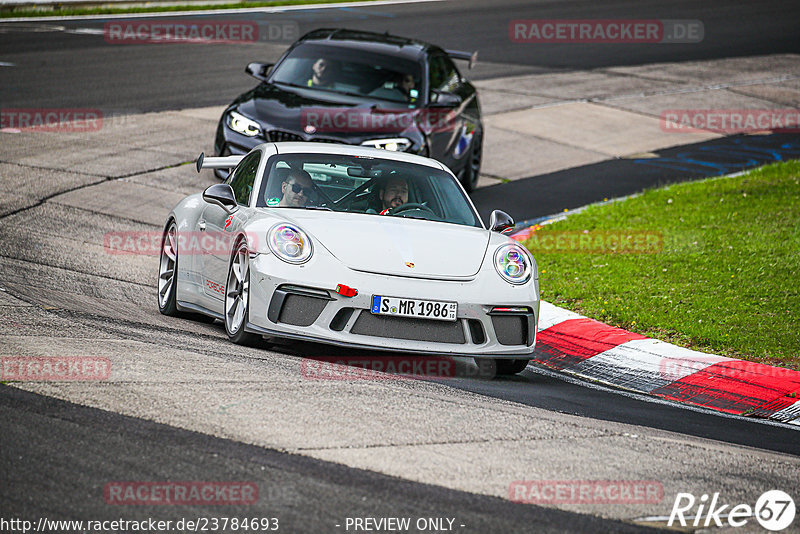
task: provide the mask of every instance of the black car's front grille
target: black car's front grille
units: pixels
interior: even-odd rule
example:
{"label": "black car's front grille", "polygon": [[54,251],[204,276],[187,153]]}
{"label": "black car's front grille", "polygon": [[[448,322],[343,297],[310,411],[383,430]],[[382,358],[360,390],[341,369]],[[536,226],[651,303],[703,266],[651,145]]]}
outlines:
{"label": "black car's front grille", "polygon": [[465,344],[465,339],[463,328],[460,321],[451,322],[375,315],[367,311],[362,311],[357,319],[350,332],[355,334],[389,338],[444,343],[450,343]]}
{"label": "black car's front grille", "polygon": [[343,141],[332,139],[321,138],[313,137],[309,139],[306,139],[300,135],[290,132],[279,130],[270,130],[268,133],[268,138],[270,142],[312,142],[335,143],[343,143]]}
{"label": "black car's front grille", "polygon": [[288,132],[277,130],[272,130],[268,132],[268,137],[271,142],[288,142],[299,141],[301,142],[306,140],[302,136]]}

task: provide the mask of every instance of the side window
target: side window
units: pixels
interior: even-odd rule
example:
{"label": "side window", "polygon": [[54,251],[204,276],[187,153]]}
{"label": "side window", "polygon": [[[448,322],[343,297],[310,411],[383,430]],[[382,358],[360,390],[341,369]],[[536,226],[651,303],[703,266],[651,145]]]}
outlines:
{"label": "side window", "polygon": [[450,58],[444,55],[438,54],[431,57],[430,66],[430,85],[431,89],[449,92],[455,92],[461,83],[460,76],[455,66]]}
{"label": "side window", "polygon": [[261,152],[257,151],[247,156],[240,162],[226,182],[231,186],[238,204],[244,205],[248,204],[251,192],[253,187],[261,157]]}

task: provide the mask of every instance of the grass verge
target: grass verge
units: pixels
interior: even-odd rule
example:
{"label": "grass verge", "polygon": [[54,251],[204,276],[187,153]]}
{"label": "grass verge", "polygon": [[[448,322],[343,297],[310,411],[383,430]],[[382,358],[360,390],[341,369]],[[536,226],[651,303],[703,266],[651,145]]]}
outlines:
{"label": "grass verge", "polygon": [[559,222],[537,230],[525,244],[537,258],[543,299],[601,321],[688,348],[800,370],[800,161],[796,160],[762,167],[742,175],[673,185],[618,202],[592,206]]}
{"label": "grass verge", "polygon": [[111,7],[83,8],[72,7],[68,4],[60,4],[54,3],[51,9],[16,9],[10,4],[0,8],[0,18],[69,16],[92,15],[154,13],[185,11],[202,11],[209,10],[251,8],[315,4],[326,4],[350,2],[354,0],[275,0],[267,1],[238,2],[212,5],[199,5],[191,4],[159,6],[116,8]]}

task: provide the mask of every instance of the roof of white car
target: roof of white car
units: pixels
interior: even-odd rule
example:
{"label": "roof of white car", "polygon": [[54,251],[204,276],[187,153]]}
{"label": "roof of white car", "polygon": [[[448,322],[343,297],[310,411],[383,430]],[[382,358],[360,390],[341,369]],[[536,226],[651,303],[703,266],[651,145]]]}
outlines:
{"label": "roof of white car", "polygon": [[406,162],[433,167],[438,169],[447,170],[440,162],[426,157],[402,152],[352,145],[331,143],[309,142],[281,142],[279,143],[265,143],[265,145],[274,145],[278,153],[307,153],[322,154],[345,155],[385,159]]}

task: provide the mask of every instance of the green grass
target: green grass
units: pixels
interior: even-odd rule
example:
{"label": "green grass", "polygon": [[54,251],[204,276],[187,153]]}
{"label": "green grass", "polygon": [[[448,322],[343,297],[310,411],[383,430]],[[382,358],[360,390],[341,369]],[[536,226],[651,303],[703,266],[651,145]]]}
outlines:
{"label": "green grass", "polygon": [[[693,349],[800,370],[800,160],[764,166],[740,176],[717,178],[646,191],[642,195],[619,202],[592,206],[557,223],[541,228],[525,244],[535,254],[539,267],[542,299],[607,323]],[[605,231],[626,232],[644,231],[658,239],[659,246],[643,247],[648,253],[603,253],[569,250],[553,251],[553,239],[564,231],[568,237],[586,235],[589,244]]]}
{"label": "green grass", "polygon": [[0,18],[35,17],[90,15],[153,13],[181,11],[199,11],[210,10],[267,7],[291,5],[320,4],[349,2],[354,0],[275,0],[269,1],[240,2],[212,5],[178,5],[122,8],[76,8],[66,4],[55,4],[52,9],[14,9],[13,5],[7,5],[0,8]]}

